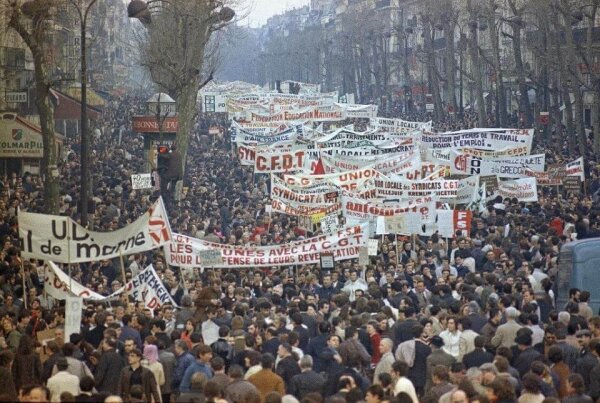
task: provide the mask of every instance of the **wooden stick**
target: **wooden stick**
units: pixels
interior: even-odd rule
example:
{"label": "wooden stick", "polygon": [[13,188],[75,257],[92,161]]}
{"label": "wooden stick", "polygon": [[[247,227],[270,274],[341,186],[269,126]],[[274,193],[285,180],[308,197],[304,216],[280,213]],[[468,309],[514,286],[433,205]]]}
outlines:
{"label": "wooden stick", "polygon": [[22,276],[23,297],[23,299],[24,307],[27,308],[27,292],[25,278],[24,262],[23,257],[20,257],[21,266]]}

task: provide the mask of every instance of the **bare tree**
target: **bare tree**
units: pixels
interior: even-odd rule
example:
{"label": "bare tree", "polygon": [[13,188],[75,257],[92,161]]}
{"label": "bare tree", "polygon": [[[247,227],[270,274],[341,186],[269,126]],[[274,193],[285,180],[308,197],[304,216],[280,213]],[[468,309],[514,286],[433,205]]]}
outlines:
{"label": "bare tree", "polygon": [[179,177],[183,177],[189,142],[194,120],[198,113],[197,104],[197,92],[212,79],[215,70],[218,42],[214,37],[217,32],[232,22],[235,12],[229,7],[235,0],[171,0],[167,2],[158,2],[143,13],[136,15],[146,26],[144,41],[141,45],[142,64],[147,68],[158,87],[175,99],[179,123],[176,144],[182,163]]}
{"label": "bare tree", "polygon": [[57,164],[58,160],[58,154],[55,131],[54,108],[49,97],[52,84],[49,72],[48,56],[50,51],[52,25],[51,20],[61,0],[34,0],[23,3],[18,0],[1,0],[5,3],[3,8],[8,12],[8,26],[16,31],[23,40],[31,52],[33,58],[35,83],[36,106],[39,114],[43,145],[43,154],[41,171],[44,182],[44,190],[45,212],[58,215],[59,209],[59,176]]}

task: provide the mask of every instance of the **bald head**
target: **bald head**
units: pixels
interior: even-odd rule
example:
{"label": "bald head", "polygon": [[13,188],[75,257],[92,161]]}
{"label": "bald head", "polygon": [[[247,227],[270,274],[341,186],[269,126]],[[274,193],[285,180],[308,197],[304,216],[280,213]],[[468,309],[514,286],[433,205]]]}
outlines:
{"label": "bald head", "polygon": [[468,403],[468,399],[466,394],[463,390],[457,389],[459,390],[454,391],[451,396],[451,403]]}

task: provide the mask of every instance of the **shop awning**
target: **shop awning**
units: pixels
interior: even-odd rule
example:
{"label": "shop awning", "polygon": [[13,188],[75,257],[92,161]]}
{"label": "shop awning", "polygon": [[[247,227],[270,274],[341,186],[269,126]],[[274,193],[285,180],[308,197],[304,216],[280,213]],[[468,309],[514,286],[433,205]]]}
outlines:
{"label": "shop awning", "polygon": [[[81,105],[80,100],[60,91],[53,89],[51,89],[52,100],[55,106],[54,117],[58,120],[80,120],[81,114]],[[101,108],[94,106],[88,102],[87,108],[88,118],[94,120],[99,119],[102,113]]]}
{"label": "shop awning", "polygon": [[[41,128],[35,124],[11,112],[0,113],[0,158],[43,158],[43,144]],[[62,136],[56,133],[57,143],[62,143]]]}

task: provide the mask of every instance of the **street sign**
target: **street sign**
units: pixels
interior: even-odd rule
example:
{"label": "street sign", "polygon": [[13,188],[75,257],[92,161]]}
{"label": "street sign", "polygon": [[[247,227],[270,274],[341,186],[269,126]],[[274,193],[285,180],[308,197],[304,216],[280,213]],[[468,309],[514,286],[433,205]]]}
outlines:
{"label": "street sign", "polygon": [[10,103],[26,103],[27,101],[27,92],[25,91],[23,92],[6,92],[5,95],[5,102]]}
{"label": "street sign", "polygon": [[169,116],[170,117],[161,118],[159,122],[154,116],[133,116],[132,121],[132,127],[134,132],[149,133],[176,133],[179,127],[178,118]]}

